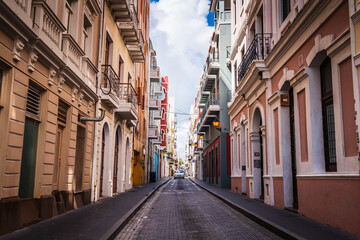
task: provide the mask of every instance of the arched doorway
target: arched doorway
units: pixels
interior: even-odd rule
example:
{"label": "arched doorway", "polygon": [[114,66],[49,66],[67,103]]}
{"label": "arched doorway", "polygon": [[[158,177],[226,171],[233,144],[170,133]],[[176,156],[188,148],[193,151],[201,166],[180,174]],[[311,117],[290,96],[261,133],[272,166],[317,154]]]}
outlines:
{"label": "arched doorway", "polygon": [[129,138],[126,139],[125,158],[125,190],[131,189],[130,188],[130,178],[131,170],[130,166],[131,158],[131,154]]}
{"label": "arched doorway", "polygon": [[121,128],[119,127],[118,126],[116,132],[115,136],[114,155],[114,159],[113,178],[113,193],[119,192],[121,190],[119,189],[118,191],[118,179],[120,179],[118,175],[119,175],[119,164],[121,153]]}
{"label": "arched doorway", "polygon": [[105,165],[107,161],[108,157],[108,149],[107,151],[109,144],[109,128],[107,123],[105,123],[103,129],[102,133],[101,146],[101,156],[100,175],[100,186],[99,193],[100,197],[105,196],[106,194],[105,187],[106,189],[106,180],[104,183],[104,179],[106,179],[105,174]]}
{"label": "arched doorway", "polygon": [[253,115],[252,137],[251,142],[252,140],[253,162],[253,179],[254,183],[253,187],[254,193],[254,198],[264,199],[264,177],[263,179],[264,171],[264,149],[263,134],[262,125],[263,123],[261,113],[259,108],[256,108]]}

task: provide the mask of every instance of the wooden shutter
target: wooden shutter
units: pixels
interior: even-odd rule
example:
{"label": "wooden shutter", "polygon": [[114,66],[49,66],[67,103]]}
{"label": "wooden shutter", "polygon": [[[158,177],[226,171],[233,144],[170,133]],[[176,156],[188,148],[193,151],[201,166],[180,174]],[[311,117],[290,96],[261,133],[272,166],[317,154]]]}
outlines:
{"label": "wooden shutter", "polygon": [[39,118],[40,112],[40,91],[30,84],[28,90],[27,102],[26,107],[26,113],[32,116]]}

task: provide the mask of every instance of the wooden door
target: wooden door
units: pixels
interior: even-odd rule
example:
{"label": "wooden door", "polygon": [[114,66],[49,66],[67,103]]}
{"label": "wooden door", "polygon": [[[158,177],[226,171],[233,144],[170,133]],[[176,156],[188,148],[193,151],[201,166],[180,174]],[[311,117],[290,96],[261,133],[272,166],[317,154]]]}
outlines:
{"label": "wooden door", "polygon": [[119,149],[118,132],[116,132],[115,146],[114,161],[113,179],[113,193],[116,193],[117,191],[117,183],[118,167],[118,163]]}
{"label": "wooden door", "polygon": [[61,167],[61,163],[62,145],[62,138],[64,126],[58,125],[58,128],[56,136],[55,152],[55,156],[53,174],[53,190],[59,190],[59,182]]}
{"label": "wooden door", "polygon": [[25,122],[25,126],[23,143],[23,147],[21,165],[20,181],[19,190],[19,198],[31,198],[33,197],[35,178],[36,160],[37,150],[38,130],[39,126],[39,122],[31,118],[26,117]]}
{"label": "wooden door", "polygon": [[104,166],[104,162],[105,146],[105,135],[103,131],[102,141],[101,156],[101,163],[100,180],[100,197],[103,196],[103,182]]}
{"label": "wooden door", "polygon": [[85,128],[79,125],[77,127],[76,150],[75,161],[75,191],[77,192],[82,191],[83,171],[84,162],[85,144]]}
{"label": "wooden door", "polygon": [[[107,38],[106,40],[105,47],[105,64],[106,66],[109,65],[109,60],[110,46],[110,42]],[[109,87],[106,85],[108,85],[107,80],[105,77],[104,80],[103,87],[105,88]],[[108,72],[106,67],[105,70],[105,74],[108,75]]]}

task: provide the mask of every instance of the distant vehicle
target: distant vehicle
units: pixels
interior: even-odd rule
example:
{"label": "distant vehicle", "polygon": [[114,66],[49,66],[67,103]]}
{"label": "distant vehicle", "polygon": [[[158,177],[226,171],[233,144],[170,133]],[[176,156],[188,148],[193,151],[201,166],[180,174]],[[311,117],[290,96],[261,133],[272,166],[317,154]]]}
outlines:
{"label": "distant vehicle", "polygon": [[182,170],[176,170],[174,175],[174,179],[179,178],[180,178],[184,179],[185,175],[184,176],[184,171]]}

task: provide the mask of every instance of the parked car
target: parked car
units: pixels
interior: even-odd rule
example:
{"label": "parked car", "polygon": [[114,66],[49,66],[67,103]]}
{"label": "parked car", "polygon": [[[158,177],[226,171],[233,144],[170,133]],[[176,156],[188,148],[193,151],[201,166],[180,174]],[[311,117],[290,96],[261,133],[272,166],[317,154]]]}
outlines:
{"label": "parked car", "polygon": [[185,175],[184,176],[184,171],[182,170],[176,170],[174,175],[174,179],[179,178],[180,178],[184,179]]}

